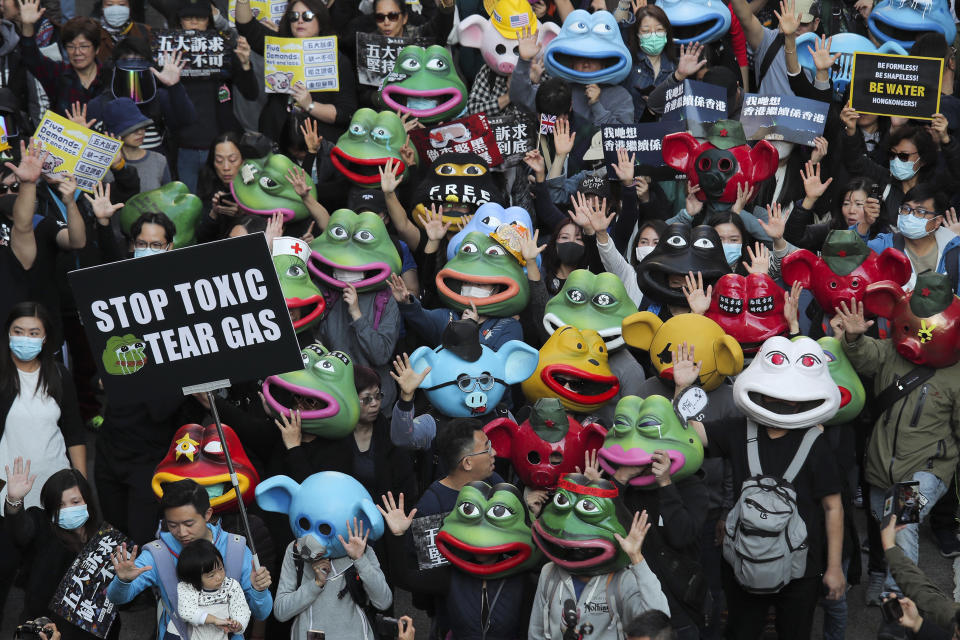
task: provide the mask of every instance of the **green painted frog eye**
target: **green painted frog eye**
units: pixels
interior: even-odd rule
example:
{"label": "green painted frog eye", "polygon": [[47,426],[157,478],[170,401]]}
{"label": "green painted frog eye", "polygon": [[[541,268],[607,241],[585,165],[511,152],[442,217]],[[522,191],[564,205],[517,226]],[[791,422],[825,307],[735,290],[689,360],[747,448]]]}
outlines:
{"label": "green painted frog eye", "polygon": [[350,124],[349,130],[352,135],[359,136],[363,136],[367,133],[365,128],[362,124],[356,123]]}
{"label": "green painted frog eye", "polygon": [[333,363],[326,359],[322,359],[314,366],[320,370],[328,372],[334,372],[334,367]]}
{"label": "green painted frog eye", "polygon": [[309,363],[309,358],[307,354],[303,353],[301,353],[302,358],[304,366],[305,367],[310,364]]}
{"label": "green painted frog eye", "polygon": [[620,434],[625,434],[632,430],[632,425],[628,418],[622,418],[618,416],[615,420],[613,427],[614,431]]}
{"label": "green painted frog eye", "polygon": [[465,501],[460,504],[457,509],[462,516],[468,519],[474,520],[481,517],[481,510],[477,505],[471,502]]}
{"label": "green painted frog eye", "polygon": [[496,256],[501,256],[506,255],[506,251],[502,247],[498,245],[492,245],[486,249],[484,253],[487,255]]}
{"label": "green painted frog eye", "polygon": [[608,307],[613,305],[617,303],[617,299],[609,293],[598,293],[593,299],[593,303],[598,306],[603,307]]}
{"label": "green painted frog eye", "polygon": [[401,69],[408,72],[415,72],[420,70],[421,66],[419,61],[413,58],[408,58],[400,64]]}
{"label": "green painted frog eye", "polygon": [[343,227],[339,225],[334,225],[330,230],[330,234],[334,239],[341,240],[346,240],[349,236],[349,232]]}
{"label": "green painted frog eye", "polygon": [[598,515],[596,514],[602,513],[600,507],[593,501],[587,498],[582,498],[576,505],[576,510],[581,514],[587,516]]}
{"label": "green painted frog eye", "polygon": [[570,301],[575,304],[582,304],[587,302],[587,294],[582,290],[576,288],[572,288],[567,291],[567,296]]}
{"label": "green painted frog eye", "polygon": [[279,188],[280,186],[278,183],[268,176],[263,176],[259,178],[259,183],[262,188],[266,190],[273,190]]}
{"label": "green painted frog eye", "polygon": [[371,135],[375,140],[386,142],[390,140],[391,136],[390,132],[385,128],[381,126],[377,126],[372,130]]}
{"label": "green painted frog eye", "polygon": [[479,253],[479,249],[474,243],[470,242],[466,242],[461,245],[460,253],[465,253],[471,254],[475,253]]}
{"label": "green painted frog eye", "polygon": [[434,58],[429,60],[426,64],[426,68],[432,71],[443,72],[447,70],[448,68],[446,61],[441,58]]}
{"label": "green painted frog eye", "polygon": [[374,235],[370,230],[362,229],[354,234],[354,239],[362,243],[373,243],[376,239]]}
{"label": "green painted frog eye", "polygon": [[572,506],[568,497],[565,493],[561,492],[557,492],[554,497],[553,502],[555,507],[562,510],[567,510]]}
{"label": "green painted frog eye", "polygon": [[486,513],[487,518],[494,521],[501,521],[509,518],[514,515],[514,511],[505,505],[499,504],[495,504],[488,509]]}
{"label": "green painted frog eye", "polygon": [[286,277],[296,278],[300,277],[306,274],[306,272],[303,268],[298,265],[291,265],[286,272]]}

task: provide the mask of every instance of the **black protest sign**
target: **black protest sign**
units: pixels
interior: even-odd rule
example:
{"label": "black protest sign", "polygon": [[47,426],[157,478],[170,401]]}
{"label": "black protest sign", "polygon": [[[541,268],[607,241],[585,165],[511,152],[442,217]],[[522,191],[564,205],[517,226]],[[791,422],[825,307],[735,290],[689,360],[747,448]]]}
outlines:
{"label": "black protest sign", "polygon": [[666,101],[661,121],[684,121],[689,132],[696,136],[702,137],[706,136],[704,124],[711,123],[727,118],[727,92],[723,87],[699,81],[687,79],[681,84],[666,91]]}
{"label": "black protest sign", "polygon": [[160,390],[171,391],[221,380],[243,382],[303,368],[299,347],[264,235],[259,233],[139,258],[73,271],[68,277],[91,348],[96,356],[104,384],[112,396],[130,399],[144,398]]}
{"label": "black protest sign", "polygon": [[434,163],[441,155],[448,153],[474,153],[481,156],[490,167],[498,166],[504,161],[485,113],[477,113],[455,120],[439,124],[431,128],[416,128],[409,131],[411,141],[417,149],[422,162],[425,158],[427,165]]}
{"label": "black protest sign", "polygon": [[162,66],[167,58],[180,51],[186,64],[181,73],[182,77],[208,77],[219,73],[229,66],[235,45],[223,35],[216,31],[170,30],[158,30],[152,32],[152,47],[155,61]]}
{"label": "black protest sign", "polygon": [[536,148],[538,133],[537,124],[533,117],[524,111],[493,116],[487,116],[488,122],[503,158],[505,167],[514,166],[520,163],[526,153]]}
{"label": "black protest sign", "polygon": [[[662,179],[673,179],[677,172],[664,164],[662,153],[662,141],[665,136],[685,129],[685,124],[681,121],[662,121],[640,124],[603,126],[601,130],[603,155],[605,164],[609,166],[617,164],[617,150],[622,148],[635,156],[636,174]],[[617,180],[614,171],[608,171],[609,180]]]}
{"label": "black protest sign", "polygon": [[118,612],[115,605],[106,596],[107,587],[114,577],[111,553],[122,544],[132,545],[134,541],[105,522],[93,537],[89,539],[64,575],[49,605],[51,611],[63,617],[66,621],[99,638],[106,638]]}
{"label": "black protest sign", "polygon": [[412,535],[417,555],[419,570],[431,569],[450,564],[448,560],[441,554],[436,545],[436,536],[443,525],[445,514],[434,514],[416,518],[411,522]]}
{"label": "black protest sign", "polygon": [[398,54],[404,47],[413,45],[425,47],[429,45],[425,38],[405,37],[389,37],[378,34],[361,32],[356,34],[356,54],[358,81],[360,84],[379,87],[384,79],[393,69]]}
{"label": "black protest sign", "polygon": [[850,87],[850,103],[852,108],[861,113],[920,119],[932,119],[933,114],[938,113],[941,93],[943,59],[922,57],[856,52],[853,57]]}
{"label": "black protest sign", "polygon": [[740,120],[747,140],[786,141],[814,147],[814,138],[822,136],[830,105],[824,102],[793,96],[770,96],[751,94],[745,94]]}

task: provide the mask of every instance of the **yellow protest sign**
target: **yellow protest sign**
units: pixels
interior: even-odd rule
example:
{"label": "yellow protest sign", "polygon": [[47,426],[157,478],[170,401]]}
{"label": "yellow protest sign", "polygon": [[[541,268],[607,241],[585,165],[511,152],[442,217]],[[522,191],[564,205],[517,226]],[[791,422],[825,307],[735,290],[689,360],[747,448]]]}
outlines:
{"label": "yellow protest sign", "polygon": [[299,81],[310,91],[339,91],[338,68],[338,49],[336,36],[309,38],[290,38],[266,37],[264,57],[265,66],[264,75],[266,93],[293,93],[293,86]]}
{"label": "yellow protest sign", "polygon": [[44,161],[43,174],[54,175],[60,173],[70,173],[76,177],[78,188],[86,192],[92,192],[95,184],[103,178],[123,144],[120,140],[103,135],[73,122],[47,109],[33,137],[42,142],[44,150],[50,152]]}
{"label": "yellow protest sign", "polygon": [[[285,13],[287,6],[287,0],[249,0],[251,10],[256,20],[261,21],[270,20],[273,24],[277,25]],[[236,0],[229,0],[228,10],[229,20],[231,24],[235,24],[235,14]]]}

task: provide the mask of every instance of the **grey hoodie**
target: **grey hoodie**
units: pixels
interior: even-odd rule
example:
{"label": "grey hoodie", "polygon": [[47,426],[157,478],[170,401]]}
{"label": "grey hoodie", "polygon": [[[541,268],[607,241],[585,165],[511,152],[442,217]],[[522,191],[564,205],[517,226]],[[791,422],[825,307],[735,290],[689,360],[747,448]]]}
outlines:
{"label": "grey hoodie", "polygon": [[0,56],[5,56],[11,53],[18,45],[20,38],[13,23],[4,19],[0,19]]}

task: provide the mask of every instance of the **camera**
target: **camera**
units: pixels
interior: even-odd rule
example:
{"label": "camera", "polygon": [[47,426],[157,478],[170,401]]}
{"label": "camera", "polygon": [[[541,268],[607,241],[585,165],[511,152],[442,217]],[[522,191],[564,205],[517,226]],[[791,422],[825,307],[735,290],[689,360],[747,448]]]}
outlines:
{"label": "camera", "polygon": [[34,620],[28,621],[17,627],[14,636],[15,640],[49,640],[53,635],[52,631],[44,628],[52,624],[52,620],[45,617],[41,617]]}

